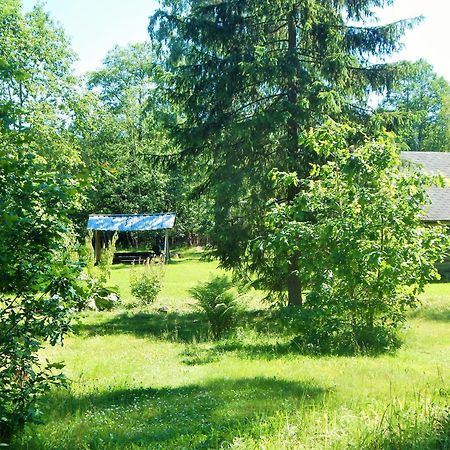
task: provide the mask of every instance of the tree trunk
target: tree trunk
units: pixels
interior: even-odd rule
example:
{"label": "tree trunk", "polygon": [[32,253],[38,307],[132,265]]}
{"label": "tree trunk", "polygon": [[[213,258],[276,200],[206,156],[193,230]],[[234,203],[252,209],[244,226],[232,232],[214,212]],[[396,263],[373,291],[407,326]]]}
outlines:
{"label": "tree trunk", "polygon": [[287,279],[288,300],[288,304],[292,306],[297,306],[302,307],[303,302],[301,281],[299,277],[296,273],[291,273],[294,271],[298,271],[299,265],[299,255],[296,253],[290,257],[289,266],[290,264],[290,272]]}
{"label": "tree trunk", "polygon": [[[298,98],[296,81],[297,70],[295,70],[288,81],[288,101],[291,106],[291,117],[288,123],[288,127],[289,163],[290,169],[295,168],[295,163],[299,157],[299,141],[298,122],[295,116],[295,110]],[[289,259],[289,274],[287,278],[288,304],[291,305],[302,306],[302,289],[300,279],[298,275],[299,265],[299,257],[298,253],[294,253]],[[295,5],[288,16],[288,55],[293,58],[294,68],[295,65],[297,46],[296,10]],[[298,188],[291,186],[288,193],[288,201],[292,202],[298,192]]]}

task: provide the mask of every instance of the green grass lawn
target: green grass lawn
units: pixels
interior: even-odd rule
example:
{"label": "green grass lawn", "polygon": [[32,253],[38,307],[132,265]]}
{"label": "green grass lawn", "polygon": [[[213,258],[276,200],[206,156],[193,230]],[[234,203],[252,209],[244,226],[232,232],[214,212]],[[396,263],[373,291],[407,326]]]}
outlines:
{"label": "green grass lawn", "polygon": [[[196,251],[190,251],[166,267],[164,287],[156,303],[144,311],[129,307],[111,312],[85,312],[75,325],[75,333],[67,339],[63,348],[48,348],[43,356],[67,362],[65,372],[72,381],[70,389],[53,392],[42,401],[43,423],[29,426],[11,447],[34,449],[307,449],[444,449],[450,447],[450,412],[448,408],[450,389],[450,284],[429,285],[423,297],[423,306],[410,317],[403,347],[394,354],[371,357],[313,357],[300,354],[271,321],[260,319],[265,314],[256,294],[250,304],[248,319],[233,337],[217,342],[210,341],[207,324],[196,310],[188,292],[189,288],[219,272],[216,262],[201,261]],[[125,305],[133,303],[128,287],[129,267],[115,266],[112,275],[112,283],[120,286]],[[170,311],[165,314],[156,310],[164,304]]]}

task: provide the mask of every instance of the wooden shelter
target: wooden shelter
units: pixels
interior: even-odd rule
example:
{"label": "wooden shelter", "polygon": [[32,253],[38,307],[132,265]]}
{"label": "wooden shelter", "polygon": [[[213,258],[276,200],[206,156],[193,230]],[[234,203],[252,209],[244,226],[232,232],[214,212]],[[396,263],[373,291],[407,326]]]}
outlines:
{"label": "wooden shelter", "polygon": [[165,263],[170,259],[169,246],[168,231],[175,226],[176,213],[162,213],[158,214],[128,214],[92,215],[88,218],[87,229],[94,230],[95,256],[97,262],[100,260],[101,250],[100,231],[124,232],[139,231],[165,231],[164,248],[163,253]]}

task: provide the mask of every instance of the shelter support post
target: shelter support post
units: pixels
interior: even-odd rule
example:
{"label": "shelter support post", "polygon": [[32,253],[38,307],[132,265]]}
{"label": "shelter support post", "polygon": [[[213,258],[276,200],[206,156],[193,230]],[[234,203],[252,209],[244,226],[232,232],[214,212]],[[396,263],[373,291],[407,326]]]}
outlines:
{"label": "shelter support post", "polygon": [[170,259],[169,244],[168,230],[166,228],[165,232],[164,249],[164,261],[166,264],[169,260]]}
{"label": "shelter support post", "polygon": [[100,232],[99,230],[95,230],[94,236],[95,250],[95,262],[98,263],[99,263],[101,256],[101,245]]}

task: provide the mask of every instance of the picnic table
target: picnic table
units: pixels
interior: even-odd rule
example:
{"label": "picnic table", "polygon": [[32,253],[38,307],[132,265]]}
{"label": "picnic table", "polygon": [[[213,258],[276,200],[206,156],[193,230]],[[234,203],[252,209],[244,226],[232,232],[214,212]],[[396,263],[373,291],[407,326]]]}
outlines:
{"label": "picnic table", "polygon": [[156,253],[152,251],[146,252],[115,252],[113,259],[113,264],[144,264],[148,260],[150,261],[156,257],[157,257]]}

